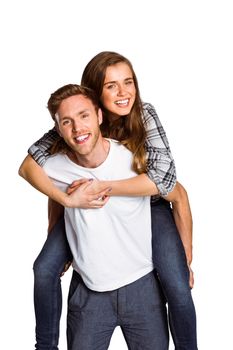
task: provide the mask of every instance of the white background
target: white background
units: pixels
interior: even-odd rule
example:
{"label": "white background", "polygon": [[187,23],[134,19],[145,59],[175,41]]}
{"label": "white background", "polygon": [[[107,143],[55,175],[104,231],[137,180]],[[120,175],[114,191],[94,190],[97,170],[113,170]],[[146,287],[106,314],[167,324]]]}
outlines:
{"label": "white background", "polygon": [[[1,63],[0,67],[1,157],[1,180],[2,190],[0,254],[1,263],[0,314],[1,328],[0,349],[32,350],[34,342],[34,319],[32,293],[33,283],[32,265],[46,237],[47,213],[47,199],[18,176],[17,172],[29,146],[53,125],[45,107],[50,93],[66,83],[79,83],[83,67],[94,55],[103,50],[113,50],[123,54],[131,60],[137,73],[143,100],[154,104],[167,134],[176,163],[179,181],[183,183],[188,191],[194,219],[194,255],[195,287],[193,291],[198,321],[198,341],[200,350],[223,350],[232,348],[232,224],[232,128],[230,124],[233,114],[232,98],[233,68],[232,38],[233,28],[231,1],[184,0],[106,1],[51,0],[43,1],[24,0],[16,1],[8,0],[0,4]],[[66,349],[65,330],[66,297],[71,271],[63,277],[64,309],[62,319],[60,349]],[[126,350],[120,331],[116,330],[111,343],[110,350]]]}

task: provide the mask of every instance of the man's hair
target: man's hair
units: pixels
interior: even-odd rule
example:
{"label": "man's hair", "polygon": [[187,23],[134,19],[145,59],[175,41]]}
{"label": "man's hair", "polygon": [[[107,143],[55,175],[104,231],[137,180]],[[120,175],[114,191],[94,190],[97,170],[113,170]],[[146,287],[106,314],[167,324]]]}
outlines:
{"label": "man's hair", "polygon": [[95,108],[97,112],[99,108],[99,100],[94,91],[87,87],[85,87],[75,84],[69,84],[60,88],[53,93],[51,95],[48,101],[47,106],[50,113],[54,121],[56,122],[56,114],[63,100],[70,97],[77,95],[81,95],[89,99],[92,103]]}
{"label": "man's hair", "polygon": [[103,122],[100,127],[103,136],[115,139],[119,141],[127,147],[133,154],[133,169],[138,173],[146,172],[146,160],[145,149],[146,133],[142,118],[143,110],[137,78],[131,63],[127,58],[115,52],[105,51],[96,55],[86,66],[82,75],[81,84],[94,90],[100,100],[103,90],[104,82],[107,68],[114,65],[121,63],[127,64],[131,71],[136,91],[136,96],[134,104],[129,114],[129,115],[121,117],[113,121],[109,117],[109,113],[100,102],[100,106],[103,112]]}
{"label": "man's hair", "polygon": [[[75,84],[69,84],[60,88],[53,93],[51,95],[48,101],[47,106],[50,113],[58,128],[56,117],[56,114],[63,100],[73,96],[80,95],[84,96],[91,101],[95,109],[96,113],[98,112],[99,108],[99,102],[98,98],[95,93],[92,89]],[[60,136],[54,143],[51,148],[50,151],[51,154],[60,153],[66,153],[72,150],[66,143],[62,137]]]}

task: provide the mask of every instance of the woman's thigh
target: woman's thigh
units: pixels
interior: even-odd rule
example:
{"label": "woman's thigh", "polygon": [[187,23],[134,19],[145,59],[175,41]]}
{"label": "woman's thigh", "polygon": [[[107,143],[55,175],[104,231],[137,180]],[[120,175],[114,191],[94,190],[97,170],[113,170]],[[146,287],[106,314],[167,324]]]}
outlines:
{"label": "woman's thigh", "polygon": [[62,216],[55,225],[51,232],[49,233],[47,238],[37,258],[34,263],[34,271],[37,272],[49,271],[52,273],[58,273],[60,274],[63,270],[64,266],[68,261],[72,261],[72,256],[68,242],[66,236],[65,228],[64,217]]}

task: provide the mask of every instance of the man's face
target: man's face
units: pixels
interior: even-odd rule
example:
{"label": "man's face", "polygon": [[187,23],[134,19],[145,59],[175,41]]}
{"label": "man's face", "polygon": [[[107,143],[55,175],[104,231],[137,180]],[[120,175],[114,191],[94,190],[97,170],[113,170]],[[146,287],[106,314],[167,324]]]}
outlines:
{"label": "man's face", "polygon": [[102,121],[102,114],[100,109],[97,114],[94,106],[90,100],[82,95],[74,95],[63,100],[56,114],[56,119],[60,134],[64,138],[65,142],[69,145],[71,149],[77,153],[77,155],[88,156],[92,152],[101,136],[99,126]]}

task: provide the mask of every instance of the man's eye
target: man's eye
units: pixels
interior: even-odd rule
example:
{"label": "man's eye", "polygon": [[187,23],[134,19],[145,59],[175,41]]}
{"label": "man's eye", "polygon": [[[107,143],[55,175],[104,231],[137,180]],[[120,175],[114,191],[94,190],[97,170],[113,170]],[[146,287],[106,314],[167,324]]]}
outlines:
{"label": "man's eye", "polygon": [[90,114],[83,114],[82,117],[84,119],[90,116],[88,115]]}
{"label": "man's eye", "polygon": [[68,120],[64,120],[62,123],[62,125],[67,125],[71,122]]}

